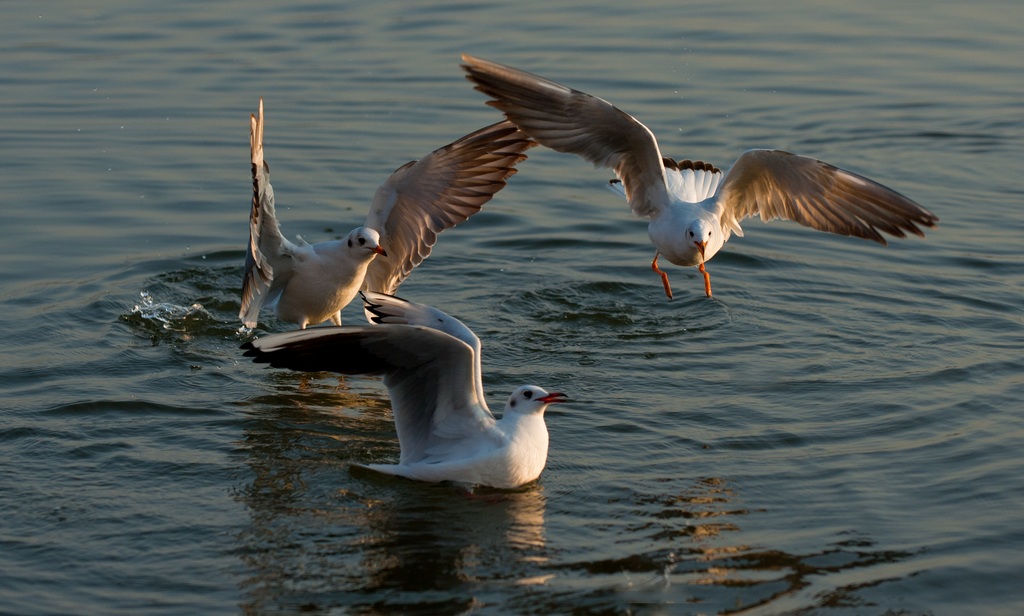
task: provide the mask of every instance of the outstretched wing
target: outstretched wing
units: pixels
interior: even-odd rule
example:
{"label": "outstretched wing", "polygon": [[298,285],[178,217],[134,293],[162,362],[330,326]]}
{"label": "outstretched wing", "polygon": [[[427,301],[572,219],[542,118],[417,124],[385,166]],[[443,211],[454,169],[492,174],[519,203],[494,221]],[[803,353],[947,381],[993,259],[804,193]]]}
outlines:
{"label": "outstretched wing", "polygon": [[258,115],[253,114],[250,118],[250,134],[253,189],[249,222],[250,230],[241,295],[241,306],[239,317],[245,326],[251,328],[256,326],[261,308],[279,292],[286,282],[291,273],[293,245],[282,236],[275,212],[273,188],[270,183],[269,165],[265,162],[263,148],[264,122],[263,100],[261,96]]}
{"label": "outstretched wing", "polygon": [[475,382],[473,350],[465,342],[427,326],[393,325],[351,327],[322,327],[265,336],[244,344],[245,354],[258,363],[267,363],[274,367],[303,371],[329,371],[352,375],[382,374],[391,398],[396,427],[401,445],[401,462],[412,462],[423,458],[429,449],[458,439],[478,437],[481,432],[492,429],[495,421],[483,400],[479,399]]}
{"label": "outstretched wing", "polygon": [[409,301],[395,296],[366,291],[361,293],[364,303],[364,310],[368,320],[375,324],[393,324],[420,325],[441,331],[457,338],[471,347],[474,357],[474,380],[478,399],[484,401],[485,397],[482,386],[481,342],[471,329],[459,320],[434,307]]}
{"label": "outstretched wing", "polygon": [[886,244],[883,232],[896,237],[905,237],[907,232],[923,237],[922,227],[935,227],[938,221],[936,216],[912,200],[872,180],[821,161],[778,150],[750,150],[741,155],[723,180],[716,202],[724,233],[739,232],[739,221],[758,214],[764,222],[781,217],[808,227],[841,235],[860,237]]}
{"label": "outstretched wing", "polygon": [[666,183],[659,147],[653,133],[635,118],[604,100],[521,70],[467,55],[462,55],[463,67],[476,89],[492,98],[487,104],[500,110],[525,133],[541,144],[561,152],[575,154],[599,167],[612,168],[622,181],[631,208],[636,215],[651,217],[668,202]]}
{"label": "outstretched wing", "polygon": [[429,255],[439,233],[464,221],[474,214],[506,185],[506,179],[516,173],[515,165],[526,158],[525,151],[536,144],[509,122],[505,121],[478,130],[415,161],[398,168],[377,190],[364,226],[375,229],[380,233],[389,258],[373,260],[368,268],[362,289],[392,294],[415,267]]}

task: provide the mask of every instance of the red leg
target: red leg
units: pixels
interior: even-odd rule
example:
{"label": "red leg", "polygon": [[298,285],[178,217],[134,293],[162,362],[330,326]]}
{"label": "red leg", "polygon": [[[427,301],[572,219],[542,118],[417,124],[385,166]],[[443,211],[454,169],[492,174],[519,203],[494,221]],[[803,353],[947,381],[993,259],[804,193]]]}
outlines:
{"label": "red leg", "polygon": [[667,273],[661,270],[658,266],[658,260],[660,256],[660,252],[656,252],[655,256],[652,262],[652,270],[660,275],[663,283],[666,294],[669,299],[673,297]]}
{"label": "red leg", "polygon": [[703,261],[699,266],[699,271],[703,274],[704,280],[705,290],[707,297],[711,297],[712,295],[709,273],[706,270]]}

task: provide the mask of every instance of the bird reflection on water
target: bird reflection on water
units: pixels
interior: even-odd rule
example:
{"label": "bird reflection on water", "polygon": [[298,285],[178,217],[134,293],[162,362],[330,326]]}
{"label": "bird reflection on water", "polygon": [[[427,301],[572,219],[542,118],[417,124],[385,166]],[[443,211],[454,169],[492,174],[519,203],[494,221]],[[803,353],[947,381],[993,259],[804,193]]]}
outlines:
{"label": "bird reflection on water", "polygon": [[[744,521],[763,512],[743,501],[734,482],[726,478],[663,478],[658,493],[627,492],[609,497],[603,513],[581,514],[585,526],[569,525],[559,512],[549,512],[545,477],[516,491],[468,490],[451,484],[432,485],[351,468],[350,462],[393,459],[398,454],[388,402],[372,385],[333,376],[275,373],[276,393],[250,400],[252,424],[240,446],[253,478],[236,495],[250,510],[250,526],[238,536],[238,553],[247,570],[242,586],[247,596],[242,612],[255,613],[298,607],[315,611],[341,606],[363,610],[461,612],[499,603],[511,610],[558,612],[619,609],[658,605],[698,605],[708,613],[737,613],[798,598],[800,604],[839,605],[865,587],[891,580],[893,568],[913,554],[873,549],[872,539],[858,535],[839,536],[827,548],[801,553],[735,542]],[[561,541],[580,542],[591,532],[593,547],[572,561],[562,558]],[[816,593],[816,581],[841,575],[852,581],[847,585]],[[624,538],[608,544],[608,534]],[[747,528],[744,538],[759,536]]]}
{"label": "bird reflection on water", "polygon": [[[543,610],[555,613],[576,609],[586,611],[691,604],[701,606],[701,613],[739,614],[762,605],[783,605],[789,596],[824,607],[839,605],[861,588],[893,580],[890,576],[872,578],[859,570],[907,560],[911,553],[872,550],[873,542],[866,537],[844,536],[825,549],[807,553],[793,553],[734,542],[746,516],[757,516],[761,511],[744,507],[729,480],[721,478],[700,478],[679,490],[680,479],[663,479],[666,491],[658,494],[633,494],[613,504],[623,517],[624,532],[614,534],[638,537],[637,541],[617,543],[611,551],[617,556],[562,564],[555,558],[544,568],[552,574],[545,582],[549,593]],[[816,581],[825,577],[846,574],[853,582],[827,593],[814,593]],[[609,553],[607,549],[595,546],[595,553]]]}
{"label": "bird reflection on water", "polygon": [[[515,491],[466,491],[459,486],[426,484],[349,469],[352,462],[388,462],[399,456],[390,407],[383,385],[371,379],[346,379],[337,375],[263,372],[259,394],[240,402],[247,418],[236,451],[240,467],[235,497],[248,510],[248,525],[235,537],[244,613],[329,609],[338,606],[356,610],[460,612],[496,604],[519,612],[620,611],[649,606],[690,605],[706,613],[738,613],[766,606],[841,606],[861,601],[870,588],[909,576],[914,572],[915,553],[881,549],[862,531],[838,530],[829,543],[780,544],[764,526],[774,513],[745,498],[742,481],[725,476],[693,478],[684,473],[644,481],[615,491],[586,471],[585,501],[593,505],[564,510],[560,503],[581,501],[566,494],[565,479],[574,476],[556,463],[537,482]],[[124,317],[138,335],[191,350],[197,331],[214,341],[235,335],[228,314],[212,323],[183,321],[184,334],[139,312]],[[188,306],[162,278],[150,284],[153,299]],[[190,294],[214,309],[221,304],[197,291]]]}
{"label": "bird reflection on water", "polygon": [[396,458],[398,453],[390,411],[383,393],[353,389],[367,385],[365,379],[353,385],[333,375],[321,379],[292,373],[273,374],[278,392],[251,400],[253,423],[242,445],[253,480],[236,495],[250,510],[250,526],[238,536],[240,557],[249,571],[243,584],[248,597],[243,611],[256,613],[283,606],[330,607],[335,605],[423,609],[426,605],[444,611],[470,609],[491,580],[515,578],[530,583],[547,561],[544,514],[546,503],[543,486],[535,482],[515,491],[479,490],[472,492],[450,484],[433,485],[390,477],[349,466],[350,462]]}

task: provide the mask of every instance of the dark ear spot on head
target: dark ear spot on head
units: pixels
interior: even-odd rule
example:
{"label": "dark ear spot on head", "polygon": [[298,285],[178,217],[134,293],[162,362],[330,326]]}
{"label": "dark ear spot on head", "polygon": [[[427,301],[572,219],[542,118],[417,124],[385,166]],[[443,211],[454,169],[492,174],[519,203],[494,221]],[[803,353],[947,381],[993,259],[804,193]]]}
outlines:
{"label": "dark ear spot on head", "polygon": [[509,404],[511,406],[509,407],[513,407],[517,404],[516,403],[515,399],[512,399]]}
{"label": "dark ear spot on head", "polygon": [[352,247],[352,242],[350,238],[348,241],[348,247]]}

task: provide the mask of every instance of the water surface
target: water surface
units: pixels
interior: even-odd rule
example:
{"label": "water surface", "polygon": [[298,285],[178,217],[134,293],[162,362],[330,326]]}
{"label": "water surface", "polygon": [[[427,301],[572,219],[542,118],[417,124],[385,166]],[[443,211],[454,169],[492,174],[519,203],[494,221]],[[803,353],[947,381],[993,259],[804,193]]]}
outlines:
{"label": "water surface", "polygon": [[[971,3],[590,3],[449,3],[427,8],[389,3],[263,5],[235,2],[164,5],[111,2],[15,3],[6,6],[0,67],[5,218],[0,280],[5,351],[0,358],[0,604],[4,613],[485,613],[1018,614],[1024,606],[1018,582],[1024,567],[1022,288],[1024,119],[1019,2]],[[392,461],[399,455],[386,392],[377,380],[288,373],[250,364],[240,354],[237,316],[249,197],[248,116],[266,98],[267,146],[284,231],[315,241],[335,237],[361,222],[374,189],[394,168],[498,118],[460,75],[462,51],[513,64],[611,100],[652,127],[667,155],[728,165],[747,147],[780,147],[824,159],[893,186],[940,215],[940,229],[885,247],[754,220],[709,264],[716,296],[707,300],[695,269],[669,269],[677,298],[668,302],[650,265],[646,228],[602,185],[611,176],[572,157],[537,148],[487,210],[443,236],[399,294],[458,315],[483,338],[487,401],[497,409],[515,386],[527,382],[569,392],[576,401],[548,412],[552,450],[540,481],[510,493],[426,485],[359,472],[350,463]],[[258,333],[286,329],[270,317]]]}

